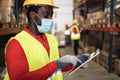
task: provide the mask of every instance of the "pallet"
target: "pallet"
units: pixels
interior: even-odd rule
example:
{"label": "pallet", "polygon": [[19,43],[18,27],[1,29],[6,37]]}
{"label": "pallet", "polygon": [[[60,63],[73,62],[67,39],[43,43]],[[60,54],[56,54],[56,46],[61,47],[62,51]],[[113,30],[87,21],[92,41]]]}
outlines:
{"label": "pallet", "polygon": [[115,62],[115,68],[114,72],[115,74],[120,75],[120,59],[116,59]]}
{"label": "pallet", "polygon": [[[108,63],[109,65],[108,61],[109,63],[108,57],[109,59],[109,52],[103,51],[102,51],[97,60],[98,60],[98,63],[107,69],[108,69]],[[112,66],[114,70],[114,66],[116,57],[114,54],[112,57],[113,59],[112,65],[113,64]]]}

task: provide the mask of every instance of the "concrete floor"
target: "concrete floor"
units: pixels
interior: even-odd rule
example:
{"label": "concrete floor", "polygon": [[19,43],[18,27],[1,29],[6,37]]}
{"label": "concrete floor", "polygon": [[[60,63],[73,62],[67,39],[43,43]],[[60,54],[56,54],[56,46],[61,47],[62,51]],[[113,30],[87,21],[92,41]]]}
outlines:
{"label": "concrete floor", "polygon": [[[80,69],[76,71],[76,72],[69,76],[68,73],[70,72],[67,72],[63,73],[64,79],[65,80],[120,80],[120,76],[117,75],[113,73],[108,73],[107,69],[106,69],[98,63],[97,63],[94,61],[90,61],[90,62],[87,69]],[[70,46],[68,47],[60,48],[60,53],[63,55],[69,54],[74,55],[73,52],[72,46],[71,48]],[[79,51],[81,54],[80,50]]]}

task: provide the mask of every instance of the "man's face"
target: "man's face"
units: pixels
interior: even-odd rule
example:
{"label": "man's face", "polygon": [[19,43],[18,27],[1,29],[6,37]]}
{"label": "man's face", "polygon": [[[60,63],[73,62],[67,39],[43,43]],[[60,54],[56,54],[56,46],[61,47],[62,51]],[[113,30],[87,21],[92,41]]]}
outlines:
{"label": "man's face", "polygon": [[44,6],[38,9],[38,15],[43,18],[46,18],[51,19],[53,15],[53,7],[49,6]]}
{"label": "man's face", "polygon": [[[38,9],[38,13],[37,13],[39,17],[40,15],[40,19],[41,18],[51,19],[53,15],[53,7],[49,6],[43,6]],[[37,19],[36,21],[39,23],[37,24],[41,24],[38,22],[41,22],[39,18],[36,16],[36,20]]]}

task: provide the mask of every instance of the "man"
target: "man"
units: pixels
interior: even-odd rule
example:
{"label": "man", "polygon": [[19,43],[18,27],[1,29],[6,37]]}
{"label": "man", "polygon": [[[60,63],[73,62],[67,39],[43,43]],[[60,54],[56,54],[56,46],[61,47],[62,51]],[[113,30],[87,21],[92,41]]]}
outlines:
{"label": "man", "polygon": [[70,46],[70,29],[69,31],[70,28],[66,22],[65,27],[65,33],[64,31],[65,36],[65,40],[66,46]]}
{"label": "man", "polygon": [[79,42],[80,38],[80,33],[77,23],[78,23],[77,19],[74,19],[73,22],[72,31],[71,35],[71,39],[73,42],[73,49],[76,56],[78,55]]}
{"label": "man", "polygon": [[58,7],[54,5],[52,0],[25,0],[23,6],[26,7],[26,12],[28,20],[28,25],[19,33],[14,37],[9,40],[6,46],[5,53],[6,68],[7,72],[5,77],[4,80],[63,80],[62,73],[62,71],[68,71],[72,69],[72,67],[76,66],[77,62],[77,57],[69,55],[64,56],[60,58],[60,54],[59,54],[57,42],[54,36],[50,35],[49,32],[51,31],[53,23],[52,17],[53,13],[53,8],[57,8]]}

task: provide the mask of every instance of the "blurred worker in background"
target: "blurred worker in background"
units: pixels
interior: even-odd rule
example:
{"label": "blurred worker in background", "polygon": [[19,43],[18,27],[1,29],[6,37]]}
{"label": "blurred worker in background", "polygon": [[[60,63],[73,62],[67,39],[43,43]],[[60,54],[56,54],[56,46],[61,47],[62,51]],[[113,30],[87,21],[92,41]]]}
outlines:
{"label": "blurred worker in background", "polygon": [[64,31],[65,36],[65,40],[66,46],[69,46],[70,44],[70,40],[71,42],[70,37],[70,32],[69,28],[70,28],[66,22],[65,27],[65,33]]}
{"label": "blurred worker in background", "polygon": [[[53,24],[52,16],[53,14],[53,8],[58,8],[58,7],[54,5],[52,0],[25,0],[23,6],[26,7],[26,13],[28,20],[28,25],[19,33],[14,37],[11,38],[8,42],[5,49],[5,53],[6,69],[6,75],[4,79],[5,80],[63,80],[62,73],[62,71],[68,71],[75,67],[78,61],[78,58],[75,56],[70,55],[66,55],[60,58],[60,54],[59,54],[57,41],[55,37],[48,33],[51,31]],[[83,61],[82,59],[81,62]]]}
{"label": "blurred worker in background", "polygon": [[73,49],[76,56],[78,55],[78,50],[80,46],[79,47],[80,34],[78,23],[78,21],[79,20],[75,19],[73,21],[72,31],[71,35],[71,39],[73,42]]}

